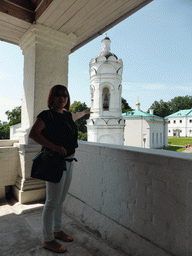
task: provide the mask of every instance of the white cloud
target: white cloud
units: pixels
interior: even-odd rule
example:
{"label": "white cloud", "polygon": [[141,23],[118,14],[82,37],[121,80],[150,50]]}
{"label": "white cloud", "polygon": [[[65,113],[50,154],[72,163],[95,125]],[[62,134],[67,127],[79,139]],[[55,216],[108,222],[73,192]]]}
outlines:
{"label": "white cloud", "polygon": [[147,85],[143,85],[143,88],[151,90],[160,90],[165,89],[164,85],[158,84],[145,84]]}
{"label": "white cloud", "polygon": [[192,92],[192,86],[178,86],[177,90],[178,89],[182,91]]}

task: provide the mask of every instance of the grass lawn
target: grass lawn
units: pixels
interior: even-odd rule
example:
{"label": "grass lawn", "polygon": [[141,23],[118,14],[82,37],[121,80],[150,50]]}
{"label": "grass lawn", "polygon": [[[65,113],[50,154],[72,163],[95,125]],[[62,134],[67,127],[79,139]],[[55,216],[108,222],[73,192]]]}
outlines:
{"label": "grass lawn", "polygon": [[178,138],[168,137],[168,141],[169,145],[173,145],[182,146],[186,147],[184,146],[189,143],[191,147],[192,145],[192,137],[189,137],[185,138],[187,137],[182,137]]}
{"label": "grass lawn", "polygon": [[185,147],[174,146],[170,146],[164,149],[167,150],[174,151],[181,152],[185,150]]}

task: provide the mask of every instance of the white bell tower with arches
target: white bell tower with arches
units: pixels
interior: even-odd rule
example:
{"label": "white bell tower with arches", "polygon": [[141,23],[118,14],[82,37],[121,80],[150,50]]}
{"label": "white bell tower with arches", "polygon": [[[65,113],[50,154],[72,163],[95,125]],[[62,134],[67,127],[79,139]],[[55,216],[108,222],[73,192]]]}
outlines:
{"label": "white bell tower with arches", "polygon": [[91,59],[89,66],[90,81],[91,83],[90,87],[91,97],[91,109],[92,113],[87,121],[88,141],[103,143],[106,143],[122,145],[124,144],[124,121],[121,116],[122,114],[121,108],[122,78],[123,65],[122,60],[117,58],[117,56],[110,51],[110,40],[106,34],[102,41],[102,51],[95,58]]}

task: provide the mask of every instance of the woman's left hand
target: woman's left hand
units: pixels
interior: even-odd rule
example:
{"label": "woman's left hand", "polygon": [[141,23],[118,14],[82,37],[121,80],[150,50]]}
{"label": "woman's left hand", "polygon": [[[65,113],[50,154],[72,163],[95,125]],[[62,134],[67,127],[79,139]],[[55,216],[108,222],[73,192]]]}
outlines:
{"label": "woman's left hand", "polygon": [[79,119],[84,116],[84,115],[94,113],[88,110],[83,110],[82,112],[72,113],[72,117],[74,121],[78,120]]}

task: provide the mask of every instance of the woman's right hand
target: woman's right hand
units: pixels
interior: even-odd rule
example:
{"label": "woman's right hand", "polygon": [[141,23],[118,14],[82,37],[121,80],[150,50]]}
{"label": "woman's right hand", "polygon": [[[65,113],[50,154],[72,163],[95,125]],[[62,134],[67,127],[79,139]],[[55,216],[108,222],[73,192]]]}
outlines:
{"label": "woman's right hand", "polygon": [[55,145],[54,150],[57,152],[62,156],[66,156],[67,154],[67,150],[61,146],[56,146]]}

